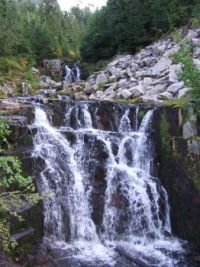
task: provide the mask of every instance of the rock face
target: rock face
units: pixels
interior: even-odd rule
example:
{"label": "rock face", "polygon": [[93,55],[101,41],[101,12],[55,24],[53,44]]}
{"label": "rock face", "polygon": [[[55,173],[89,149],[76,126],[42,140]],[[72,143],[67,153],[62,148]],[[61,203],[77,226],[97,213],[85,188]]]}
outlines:
{"label": "rock face", "polygon": [[[88,78],[84,91],[88,94],[89,99],[104,100],[129,99],[139,99],[139,102],[145,102],[152,98],[154,102],[160,104],[164,100],[184,97],[190,89],[185,87],[184,83],[180,81],[178,75],[181,71],[183,66],[180,64],[173,64],[171,56],[178,51],[180,47],[170,38],[166,38],[155,43],[145,48],[135,55],[122,55],[115,58],[112,62],[108,64],[107,68],[103,71],[95,73]],[[186,38],[190,39],[195,43],[194,48],[194,53],[193,55],[195,64],[200,68],[199,53],[200,55],[200,40],[199,29],[194,30],[190,30]],[[99,93],[100,88],[103,93]],[[115,88],[112,91],[111,88]],[[109,87],[110,90],[106,89]]]}
{"label": "rock face", "polygon": [[[29,175],[34,177],[34,162],[31,155],[33,147],[32,136],[33,134],[27,126],[32,123],[34,119],[34,106],[30,104],[23,104],[16,100],[0,100],[0,112],[6,120],[10,127],[11,133],[8,139],[10,145],[10,149],[9,153],[14,156],[18,155],[22,163],[24,175]],[[28,206],[23,208],[20,213],[24,219],[24,221],[20,222],[14,218],[11,218],[10,229],[12,236],[16,239],[19,244],[21,249],[26,253],[30,250],[42,239],[43,231],[43,217],[41,203],[37,205],[32,207]],[[17,248],[15,251],[16,255],[22,256],[22,252]],[[8,262],[9,263],[1,266],[18,266]],[[1,253],[0,255],[0,264],[1,262]]]}
{"label": "rock face", "polygon": [[[172,227],[173,231],[177,236],[190,241],[200,246],[200,212],[199,208],[200,202],[200,180],[199,176],[200,160],[200,143],[197,137],[199,133],[199,127],[197,118],[194,109],[190,108],[187,112],[187,117],[181,109],[165,108],[156,108],[153,124],[153,130],[152,135],[156,146],[155,153],[157,156],[156,161],[158,168],[154,170],[156,176],[160,178],[161,182],[168,192],[171,209]],[[14,133],[10,137],[10,141],[13,146],[13,153],[17,153],[22,160],[24,171],[37,179],[37,175],[43,168],[43,162],[40,158],[34,161],[32,159],[31,154],[33,147],[32,138],[36,134],[37,129],[30,130],[27,126],[33,122],[34,118],[34,108],[32,105],[22,104],[16,101],[4,101],[0,102],[0,109],[9,120]],[[106,176],[104,164],[108,156],[108,152],[104,149],[100,140],[93,138],[90,133],[84,135],[83,139],[85,143],[85,153],[84,157],[89,158],[93,157],[99,161],[94,160],[90,166],[83,166],[90,169],[93,189],[91,199],[93,213],[92,218],[99,230],[102,221],[103,207],[105,199],[104,196],[106,185],[105,176]],[[43,234],[43,219],[41,206],[30,209],[24,210],[25,221],[22,225],[14,222],[11,228],[15,236],[19,238],[20,244],[25,245],[34,245],[41,241]],[[119,124],[119,119],[122,115],[125,106],[120,104],[103,101],[90,101],[89,106],[94,128],[102,129],[115,132]],[[59,127],[63,125],[66,118],[66,111],[71,110],[70,126],[78,130],[79,124],[77,117],[84,116],[79,112],[73,112],[73,108],[77,109],[80,106],[84,106],[87,102],[63,101],[49,100],[45,108],[49,110],[49,117],[51,117],[53,126]],[[72,146],[76,139],[75,133],[67,131],[64,133]],[[50,261],[45,257],[48,252],[44,252],[45,254],[38,255],[37,262]],[[148,107],[140,107],[139,120],[139,124]],[[136,107],[130,104],[130,117],[134,117]],[[116,195],[116,203],[119,205],[124,202]],[[29,255],[24,261],[31,262],[35,258]],[[90,146],[93,146],[94,154],[90,155]],[[152,82],[151,80],[146,80],[146,84]],[[117,146],[112,149],[117,151]]]}
{"label": "rock face", "polygon": [[171,209],[172,231],[181,238],[191,241],[200,248],[200,208],[199,210],[200,202],[200,178],[199,174],[200,162],[200,142],[198,138],[200,131],[200,126],[198,123],[194,110],[190,108],[187,112],[176,108],[165,108],[158,112],[157,122],[160,122],[155,126],[155,130],[158,134],[156,137],[158,160],[158,176],[168,193]]}

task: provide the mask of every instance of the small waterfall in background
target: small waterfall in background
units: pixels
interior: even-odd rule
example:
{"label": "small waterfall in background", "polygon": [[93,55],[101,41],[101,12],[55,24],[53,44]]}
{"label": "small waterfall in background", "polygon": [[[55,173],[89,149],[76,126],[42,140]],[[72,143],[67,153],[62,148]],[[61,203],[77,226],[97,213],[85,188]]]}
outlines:
{"label": "small waterfall in background", "polygon": [[[90,110],[90,104],[86,102],[77,102],[72,105],[67,104],[64,125],[58,128],[53,127],[51,119],[41,107],[35,107],[35,121],[33,127],[37,128],[37,132],[34,138],[34,158],[44,161],[44,169],[40,172],[38,180],[38,187],[41,193],[46,193],[50,195],[44,202],[44,216],[45,242],[49,243],[53,248],[62,250],[62,255],[57,262],[61,261],[74,267],[82,266],[95,267],[125,267],[146,266],[165,267],[180,266],[176,255],[183,253],[181,243],[171,235],[171,231],[168,198],[166,191],[161,185],[157,177],[153,177],[153,143],[151,139],[151,124],[154,114],[154,110],[147,111],[142,121],[139,120],[139,108],[134,108],[134,115],[129,107],[125,107],[117,121],[115,129],[106,129],[99,122],[99,110],[97,105],[95,112]],[[102,186],[101,177],[104,182]]]}
{"label": "small waterfall in background", "polygon": [[78,61],[77,63],[67,65],[66,64],[64,68],[63,79],[64,81],[70,84],[72,83],[79,82],[80,80],[80,75],[81,77],[80,69]]}

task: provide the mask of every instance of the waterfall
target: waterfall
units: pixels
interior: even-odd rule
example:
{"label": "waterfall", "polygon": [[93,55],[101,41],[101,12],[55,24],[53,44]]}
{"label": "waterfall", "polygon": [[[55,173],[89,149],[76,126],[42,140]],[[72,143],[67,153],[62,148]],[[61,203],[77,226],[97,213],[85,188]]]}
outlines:
{"label": "waterfall", "polygon": [[[43,170],[39,172],[37,182],[40,192],[48,195],[44,202],[44,230],[45,240],[54,248],[60,248],[67,257],[62,257],[63,261],[71,260],[73,267],[80,266],[81,261],[87,267],[120,266],[151,266],[166,267],[179,266],[177,258],[170,255],[184,253],[180,241],[171,236],[171,231],[168,198],[167,193],[160,183],[158,178],[153,176],[153,144],[151,136],[151,126],[155,110],[148,110],[141,123],[139,123],[139,107],[135,108],[134,112],[128,107],[123,108],[117,121],[113,122],[116,127],[112,129],[106,129],[99,122],[99,106],[93,113],[91,109],[90,104],[86,102],[66,104],[66,111],[64,123],[59,129],[52,126],[51,118],[42,107],[35,107],[35,123],[31,126],[38,129],[34,139],[34,148],[33,157],[40,162],[44,161]],[[120,258],[120,254],[134,262],[128,263]],[[98,186],[102,185],[101,193],[98,192]]]}
{"label": "waterfall", "polygon": [[73,63],[75,64],[65,65],[63,76],[64,80],[64,81],[70,84],[75,82],[79,82],[80,81],[80,77],[81,75],[79,65],[78,63]]}
{"label": "waterfall", "polygon": [[34,141],[35,144],[34,157],[38,157],[43,159],[46,165],[45,169],[41,174],[41,182],[39,186],[41,187],[41,192],[52,192],[54,195],[44,202],[45,204],[45,231],[46,236],[51,238],[54,240],[65,240],[65,226],[64,217],[61,217],[63,213],[69,214],[70,226],[70,239],[77,239],[94,240],[98,239],[96,233],[94,224],[91,219],[88,204],[84,194],[84,186],[83,179],[77,168],[77,165],[74,159],[74,152],[70,147],[68,142],[64,136],[51,126],[44,111],[40,108],[36,108],[35,113],[35,126],[37,127],[38,131]]}

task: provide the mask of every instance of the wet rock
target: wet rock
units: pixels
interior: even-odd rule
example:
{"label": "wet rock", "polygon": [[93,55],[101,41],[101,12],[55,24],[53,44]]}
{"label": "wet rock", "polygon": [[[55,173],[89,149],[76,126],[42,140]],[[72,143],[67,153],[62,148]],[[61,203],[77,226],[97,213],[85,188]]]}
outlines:
{"label": "wet rock", "polygon": [[0,266],[3,267],[20,267],[20,265],[15,263],[8,257],[2,252],[0,250]]}
{"label": "wet rock", "polygon": [[196,122],[192,121],[187,121],[183,126],[183,138],[187,139],[195,136],[198,134],[197,126]]}

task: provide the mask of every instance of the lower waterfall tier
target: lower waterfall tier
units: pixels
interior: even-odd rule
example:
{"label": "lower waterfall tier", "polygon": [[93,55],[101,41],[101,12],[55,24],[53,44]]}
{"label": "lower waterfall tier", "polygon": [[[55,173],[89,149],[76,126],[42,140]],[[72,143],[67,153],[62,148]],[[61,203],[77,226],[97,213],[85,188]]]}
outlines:
{"label": "lower waterfall tier", "polygon": [[[44,229],[45,233],[44,240],[55,249],[66,253],[66,262],[78,261],[72,265],[82,262],[88,266],[120,266],[117,259],[120,255],[133,261],[128,266],[135,266],[139,264],[145,266],[179,266],[179,255],[184,253],[181,242],[171,236],[171,229],[169,215],[169,207],[167,194],[157,178],[153,176],[153,155],[154,148],[151,139],[151,121],[154,115],[154,110],[148,110],[139,124],[138,108],[121,110],[121,116],[115,124],[115,131],[94,128],[96,116],[90,113],[90,107],[85,103],[67,107],[63,126],[57,129],[51,125],[51,120],[40,106],[35,109],[35,123],[30,127],[37,128],[37,133],[34,138],[34,149],[33,158],[43,160],[45,167],[38,175],[37,182],[40,192],[51,195],[48,199],[44,201]],[[98,176],[102,187],[101,192],[97,192]],[[67,137],[69,133],[74,137],[72,142]],[[94,215],[98,209],[98,216]],[[65,256],[61,261],[65,260]]]}
{"label": "lower waterfall tier", "polygon": [[[11,142],[16,143],[15,152],[22,155],[22,159],[25,171],[36,180],[38,191],[47,196],[37,211],[25,212],[28,219],[28,227],[33,226],[35,233],[32,239],[37,244],[35,240],[40,241],[42,231],[42,242],[37,252],[38,262],[42,260],[53,263],[49,266],[64,267],[153,267],[194,267],[199,266],[191,260],[188,251],[189,246],[187,242],[177,238],[174,232],[184,239],[188,239],[183,230],[180,235],[174,227],[174,220],[180,200],[174,204],[171,200],[187,197],[187,195],[174,194],[174,190],[181,189],[181,184],[176,184],[177,180],[171,166],[176,166],[177,161],[164,166],[160,158],[165,156],[169,159],[167,152],[171,144],[169,138],[167,150],[162,150],[164,145],[160,143],[159,138],[166,144],[166,137],[163,133],[163,126],[164,115],[169,116],[172,127],[167,130],[173,131],[173,138],[179,133],[176,119],[181,115],[175,110],[169,110],[169,114],[162,108],[141,107],[107,102],[92,102],[58,101],[50,100],[45,105],[25,103],[22,109],[15,110],[9,117],[13,122],[13,134],[10,138]],[[176,224],[186,224],[190,217],[185,216],[182,221],[176,221]],[[197,193],[193,190],[195,202],[199,199]],[[42,221],[43,227],[37,228]],[[176,144],[173,139],[173,150]],[[24,222],[22,230],[26,229]],[[198,234],[198,228],[193,230]],[[172,191],[169,183],[173,184]],[[178,170],[174,168],[175,174]],[[171,209],[169,203],[173,204]],[[172,227],[170,220],[172,217]],[[174,206],[176,211],[174,215]]]}

